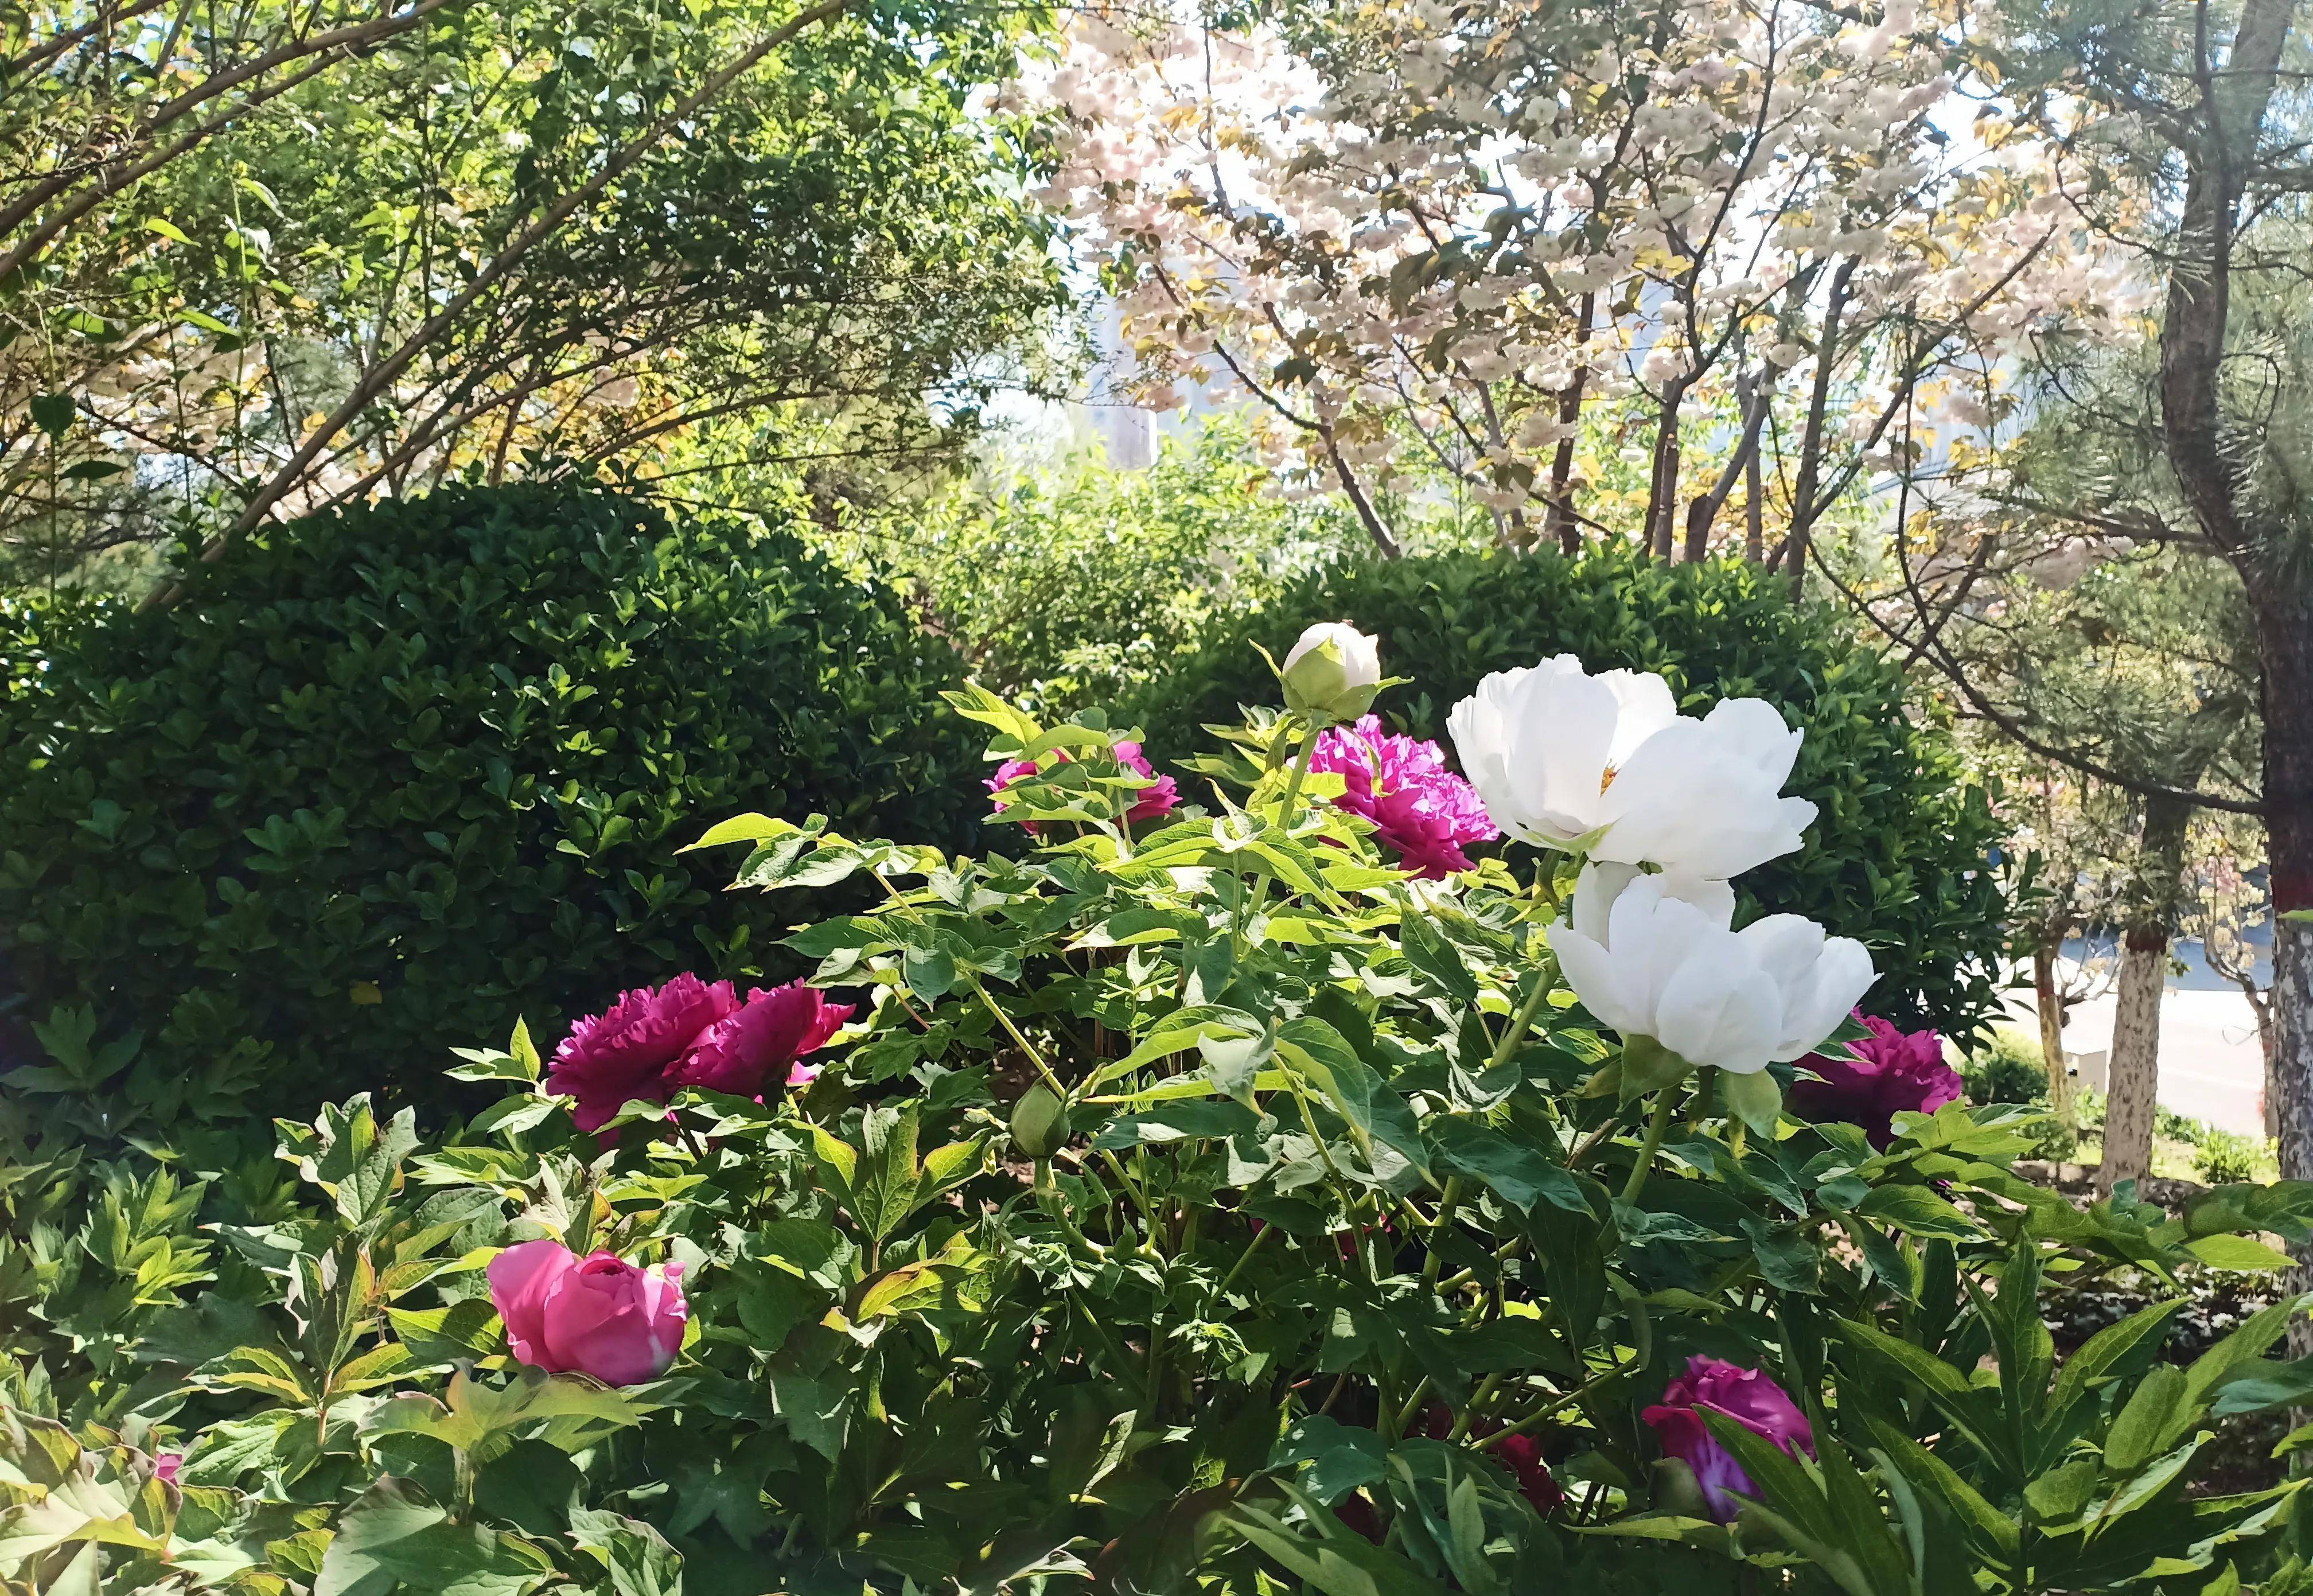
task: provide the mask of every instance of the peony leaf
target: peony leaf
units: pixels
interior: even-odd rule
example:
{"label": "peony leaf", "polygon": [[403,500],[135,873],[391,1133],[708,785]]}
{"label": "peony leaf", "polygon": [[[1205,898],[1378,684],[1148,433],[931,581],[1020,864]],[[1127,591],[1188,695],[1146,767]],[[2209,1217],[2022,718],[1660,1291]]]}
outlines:
{"label": "peony leaf", "polygon": [[2220,1235],[2200,1238],[2186,1244],[2186,1249],[2203,1263],[2213,1268],[2235,1271],[2268,1271],[2292,1268],[2294,1261],[2287,1255],[2248,1236]]}
{"label": "peony leaf", "polygon": [[817,834],[824,826],[823,817],[813,816],[814,823],[800,828],[789,821],[752,812],[716,824],[697,841],[678,851],[689,851],[743,842],[757,844],[797,834]]}
{"label": "peony leaf", "polygon": [[1950,1203],[1925,1186],[1911,1185],[1888,1185],[1873,1187],[1854,1208],[1857,1213],[1919,1237],[1965,1241],[1977,1239],[1982,1234],[1980,1228]]}
{"label": "peony leaf", "polygon": [[612,1596],[680,1596],[682,1589],[682,1557],[654,1525],[606,1511],[581,1508],[570,1512],[570,1538],[574,1544],[602,1564],[607,1570]]}
{"label": "peony leaf", "polygon": [[1473,1119],[1441,1115],[1430,1120],[1425,1129],[1443,1165],[1480,1180],[1520,1212],[1529,1212],[1536,1202],[1545,1202],[1568,1212],[1587,1215],[1593,1212],[1584,1191],[1572,1174],[1533,1144],[1517,1141]]}
{"label": "peony leaf", "polygon": [[1746,1074],[1722,1070],[1719,1072],[1719,1087],[1730,1113],[1761,1135],[1772,1135],[1781,1116],[1782,1099],[1781,1087],[1769,1071],[1762,1070]]}
{"label": "peony leaf", "polygon": [[2128,1476],[2145,1465],[2192,1417],[2193,1403],[2185,1371],[2172,1364],[2156,1364],[2136,1386],[2108,1432],[2104,1445],[2105,1464],[2115,1475]]}

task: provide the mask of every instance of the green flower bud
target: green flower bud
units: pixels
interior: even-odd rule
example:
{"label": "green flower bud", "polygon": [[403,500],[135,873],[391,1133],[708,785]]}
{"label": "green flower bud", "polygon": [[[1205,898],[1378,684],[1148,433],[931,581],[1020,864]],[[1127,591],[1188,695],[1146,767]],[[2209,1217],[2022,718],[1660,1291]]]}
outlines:
{"label": "green flower bud", "polygon": [[1067,1142],[1071,1131],[1063,1102],[1049,1087],[1040,1082],[1033,1087],[1016,1103],[1009,1123],[1010,1134],[1016,1148],[1030,1159],[1045,1160]]}

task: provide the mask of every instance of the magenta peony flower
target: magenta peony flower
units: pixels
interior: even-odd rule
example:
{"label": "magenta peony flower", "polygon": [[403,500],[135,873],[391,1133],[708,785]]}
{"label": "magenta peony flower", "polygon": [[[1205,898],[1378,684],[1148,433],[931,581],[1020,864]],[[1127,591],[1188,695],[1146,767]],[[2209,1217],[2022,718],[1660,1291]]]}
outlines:
{"label": "magenta peony flower", "polygon": [[1350,727],[1332,727],[1320,736],[1308,765],[1311,772],[1342,774],[1346,787],[1334,804],[1373,822],[1378,836],[1398,851],[1404,867],[1436,880],[1472,866],[1461,849],[1464,843],[1491,840],[1499,834],[1469,782],[1447,769],[1438,744],[1381,731],[1377,717],[1366,714]]}
{"label": "magenta peony flower", "polygon": [[1945,1063],[1941,1037],[1931,1029],[1903,1034],[1889,1020],[1857,1012],[1855,1016],[1873,1035],[1848,1045],[1857,1056],[1851,1059],[1819,1052],[1799,1061],[1801,1066],[1823,1077],[1822,1080],[1797,1080],[1789,1097],[1795,1112],[1813,1119],[1839,1121],[1864,1127],[1873,1144],[1884,1148],[1893,1137],[1892,1116],[1898,1111],[1930,1112],[1963,1096],[1963,1079]]}
{"label": "magenta peony flower", "polygon": [[181,1453],[171,1451],[159,1452],[154,1458],[154,1477],[164,1484],[176,1483],[184,1459]]}
{"label": "magenta peony flower", "polygon": [[1796,1450],[1814,1457],[1810,1425],[1796,1403],[1761,1370],[1743,1368],[1710,1356],[1691,1356],[1686,1371],[1669,1381],[1659,1405],[1645,1407],[1640,1417],[1654,1430],[1665,1454],[1687,1462],[1715,1519],[1727,1523],[1737,1516],[1739,1505],[1729,1494],[1756,1495],[1755,1485],[1698,1417],[1699,1409],[1724,1415],[1790,1454]]}
{"label": "magenta peony flower", "polygon": [[789,1086],[805,1085],[818,1075],[818,1068],[796,1063],[799,1055],[816,1050],[855,1011],[851,1006],[827,1004],[820,992],[799,980],[773,989],[752,989],[745,1003],[708,1027],[668,1073],[669,1089],[689,1086],[759,1099],[773,1074],[782,1074]]}
{"label": "magenta peony flower", "polygon": [[708,983],[686,972],[655,989],[639,988],[627,992],[606,1012],[579,1020],[558,1048],[544,1078],[547,1093],[576,1098],[572,1115],[580,1130],[594,1131],[613,1117],[628,1100],[664,1101],[672,1092],[665,1073],[705,1030],[740,1008],[731,982]]}
{"label": "magenta peony flower", "polygon": [[[1156,776],[1137,741],[1121,741],[1113,745],[1113,752],[1120,767],[1134,774],[1153,779],[1152,784],[1139,789],[1133,806],[1125,815],[1126,821],[1135,823],[1159,818],[1169,813],[1179,802],[1176,782],[1170,775]],[[1039,767],[1035,761],[1016,759],[1001,763],[995,775],[983,784],[994,798],[994,807],[1000,812],[1007,805],[1000,795],[1011,783],[1034,772]],[[1055,763],[1068,763],[1070,757],[1065,749],[1054,750]]]}
{"label": "magenta peony flower", "polygon": [[549,1372],[582,1372],[615,1387],[655,1379],[671,1365],[681,1347],[687,1315],[678,1263],[645,1270],[601,1251],[582,1259],[558,1242],[541,1239],[506,1248],[492,1258],[486,1272],[492,1301],[505,1324],[514,1357]]}

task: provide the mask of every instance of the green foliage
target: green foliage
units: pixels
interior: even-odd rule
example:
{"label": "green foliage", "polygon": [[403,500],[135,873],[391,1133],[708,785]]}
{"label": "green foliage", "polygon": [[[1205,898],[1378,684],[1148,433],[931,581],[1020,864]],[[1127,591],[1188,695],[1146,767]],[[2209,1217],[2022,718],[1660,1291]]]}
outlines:
{"label": "green foliage", "polygon": [[1113,700],[1170,670],[1240,612],[1271,603],[1287,581],[1363,546],[1366,534],[1332,502],[1279,498],[1270,473],[1256,463],[1242,423],[1212,421],[1191,441],[1166,438],[1148,470],[1117,470],[1082,454],[1045,473],[1008,474],[919,511],[890,512],[864,521],[843,542],[888,571],[905,572],[919,584],[940,630],[965,657],[981,680],[1030,704],[1062,710]]}
{"label": "green foliage", "polygon": [[1988,1037],[1963,1058],[1958,1067],[1970,1101],[1979,1103],[2045,1104],[2049,1088],[2039,1039],[2013,1026],[1994,1027]]}
{"label": "green foliage", "polygon": [[[82,557],[165,542],[180,520],[216,529],[267,489],[314,507],[472,471],[521,474],[557,462],[655,463],[683,448],[683,489],[699,486],[697,442],[714,461],[903,456],[972,433],[992,366],[1034,381],[1063,289],[1039,209],[1022,190],[1042,141],[1031,118],[987,107],[985,87],[1014,78],[1028,18],[1015,10],[924,0],[840,11],[685,110],[724,68],[794,14],[755,0],[460,1],[386,14],[346,0],[254,0],[212,26],[149,27],[142,17],[32,0],[10,36],[57,46],[17,59],[0,113],[0,147],[29,180],[0,211],[0,252],[19,291],[0,306],[0,365],[13,449],[0,475],[0,580],[92,577]],[[294,451],[351,392],[363,401],[309,460]],[[351,25],[371,36],[350,48],[336,31]]]}
{"label": "green foliage", "polygon": [[900,822],[943,842],[966,835],[980,809],[974,755],[937,699],[957,677],[954,656],[914,629],[893,594],[845,579],[785,534],[670,520],[654,508],[586,489],[450,491],[275,527],[186,572],[183,599],[157,612],[68,603],[20,615],[32,630],[0,673],[31,684],[0,706],[0,945],[32,1018],[47,1018],[52,1065],[11,1084],[58,1093],[88,1130],[154,1132],[198,1095],[213,1113],[247,1112],[216,1097],[264,1084],[266,1110],[347,1091],[427,1084],[449,1045],[504,1029],[521,1007],[543,1022],[680,967],[742,974],[773,960],[780,913],[762,899],[722,894],[674,854],[708,816],[752,806],[820,810],[865,826]]}
{"label": "green foliage", "polygon": [[[506,1083],[501,1105],[441,1142],[358,1097],[279,1131],[269,1168],[189,1144],[168,1170],[13,1139],[0,1162],[1,1577],[41,1589],[532,1592],[560,1583],[613,1596],[1067,1590],[1416,1596],[1781,1590],[1794,1596],[1982,1596],[2221,1590],[2272,1569],[2304,1481],[2235,1494],[2194,1494],[2206,1432],[2305,1399],[2313,1374],[2272,1355],[2306,1300],[2285,1296],[2186,1368],[2155,1364],[2176,1304],[2163,1301],[2056,1362],[2039,1309],[2046,1281],[2149,1280],[2172,1294],[2193,1270],[2284,1268],[2257,1234],[2307,1239],[2313,1187],[2225,1186],[2170,1216],[2126,1192],[2083,1211],[2011,1173],[2029,1112],[1998,1107],[1900,1115],[1890,1145],[1776,1112],[1777,1076],[1752,1081],[1743,1124],[1716,1077],[1664,1086],[1649,1132],[1605,1084],[1616,1045],[1566,992],[1540,931],[1560,912],[1561,860],[1413,888],[1286,766],[1299,728],[1264,716],[1201,768],[1235,795],[1228,811],[1126,826],[1131,798],[1099,716],[1049,728],[982,691],[955,695],[1005,757],[1065,745],[1073,757],[1018,786],[1014,816],[1039,825],[1023,859],[974,859],[752,814],[713,828],[749,887],[876,878],[880,896],[789,939],[859,1011],[811,1086],[763,1102],[691,1091],[602,1146],[540,1089],[527,1028],[457,1072]],[[539,1237],[684,1270],[686,1344],[664,1378],[616,1389],[511,1361],[483,1276],[497,1247]],[[1756,1486],[1733,1525],[1695,1516],[1693,1477],[1663,1459],[1640,1413],[1698,1353],[1762,1369],[1805,1408],[1814,1461],[1713,1426]],[[1566,1498],[1512,1469],[1511,1436],[1528,1436]]]}
{"label": "green foliage", "polygon": [[[1976,1104],[2012,1104],[2045,1108],[2048,1105],[2048,1082],[2038,1037],[2014,1026],[2000,1026],[1961,1059],[1958,1065],[1967,1099]],[[2069,1129],[2051,1113],[2029,1127],[2032,1156],[2056,1162],[2079,1157],[2082,1134],[2101,1135],[2104,1098],[2091,1089],[2076,1089],[2071,1103],[2073,1124]]]}
{"label": "green foliage", "polygon": [[1251,641],[1281,655],[1307,623],[1343,619],[1380,638],[1392,668],[1412,678],[1387,717],[1415,735],[1443,738],[1447,712],[1487,674],[1573,651],[1593,668],[1623,667],[1663,673],[1690,708],[1724,696],[1755,695],[1774,703],[1808,734],[1788,791],[1815,801],[1821,812],[1802,851],[1771,862],[1737,883],[1752,911],[1803,913],[1869,945],[1882,974],[1868,1001],[1874,1010],[1910,1027],[1927,1023],[1965,1040],[1997,1012],[2004,897],[1988,860],[2003,833],[1943,733],[1915,721],[1896,663],[1853,641],[1847,621],[1821,607],[1792,605],[1781,585],[1742,563],[1666,566],[1616,544],[1570,560],[1555,555],[1451,555],[1341,567],[1300,580],[1129,705],[1147,724],[1152,754],[1171,757],[1198,743],[1200,725],[1236,720],[1239,704],[1266,701],[1273,690]]}
{"label": "green foliage", "polygon": [[2268,1142],[2212,1126],[2201,1125],[2194,1143],[2194,1169],[2201,1180],[2212,1186],[2245,1183],[2265,1177],[2273,1173],[2275,1160]]}

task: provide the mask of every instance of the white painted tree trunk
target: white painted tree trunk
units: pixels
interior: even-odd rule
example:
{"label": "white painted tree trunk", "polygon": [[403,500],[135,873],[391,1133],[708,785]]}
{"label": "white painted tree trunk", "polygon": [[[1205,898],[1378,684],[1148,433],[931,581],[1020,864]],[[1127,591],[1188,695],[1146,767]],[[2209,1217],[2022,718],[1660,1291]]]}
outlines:
{"label": "white painted tree trunk", "polygon": [[2192,807],[2169,798],[2153,798],[2147,801],[2136,881],[2123,937],[2121,972],[2110,1063],[2102,1160],[2098,1177],[2098,1195],[2109,1195],[2119,1180],[2142,1180],[2150,1173],[2157,1098],[2160,1010],[2175,915],[2182,888],[2183,854]]}
{"label": "white painted tree trunk", "polygon": [[2150,1172],[2157,1097],[2161,997],[2167,974],[2168,937],[2165,927],[2133,928],[2124,938],[2122,951],[2116,1010],[2110,1054],[2102,1160],[2098,1177],[2098,1195],[2108,1195],[2119,1180],[2141,1180]]}

